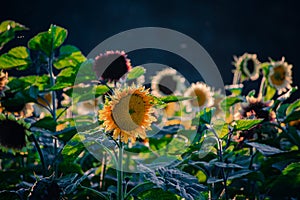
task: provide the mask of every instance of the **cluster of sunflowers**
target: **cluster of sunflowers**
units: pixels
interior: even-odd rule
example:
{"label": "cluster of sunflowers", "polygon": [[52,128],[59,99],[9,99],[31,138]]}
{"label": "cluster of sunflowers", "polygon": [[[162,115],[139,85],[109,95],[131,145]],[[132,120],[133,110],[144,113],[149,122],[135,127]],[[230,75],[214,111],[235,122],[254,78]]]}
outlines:
{"label": "cluster of sunflowers", "polygon": [[[173,68],[166,66],[147,78],[147,68],[140,66],[133,67],[125,51],[108,51],[100,54],[93,59],[88,59],[73,45],[62,45],[67,36],[67,30],[58,26],[51,25],[48,31],[43,32],[30,39],[27,47],[16,47],[0,56],[0,197],[4,199],[51,199],[50,196],[55,199],[157,199],[157,195],[164,199],[241,199],[300,198],[298,191],[300,171],[300,100],[291,101],[291,97],[298,88],[292,86],[292,66],[283,59],[279,61],[260,62],[255,54],[246,54],[234,58],[233,83],[224,87],[228,94],[223,94],[221,89],[210,86],[201,81],[190,84],[186,78]],[[6,21],[0,24],[0,49],[14,36],[15,32],[28,29],[21,24],[11,21]],[[34,75],[13,77],[8,75],[30,68]],[[244,85],[256,82],[261,86],[245,92]]]}

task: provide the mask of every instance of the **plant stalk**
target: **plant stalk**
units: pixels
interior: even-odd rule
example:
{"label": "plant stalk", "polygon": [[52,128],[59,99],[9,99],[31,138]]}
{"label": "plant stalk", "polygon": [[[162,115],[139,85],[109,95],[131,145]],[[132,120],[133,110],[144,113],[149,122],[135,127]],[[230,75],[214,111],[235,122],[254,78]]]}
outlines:
{"label": "plant stalk", "polygon": [[121,142],[121,138],[119,138],[119,152],[118,161],[117,178],[117,196],[118,200],[123,200],[123,163],[122,165],[123,157],[123,143]]}
{"label": "plant stalk", "polygon": [[[48,66],[50,78],[50,87],[53,87],[55,84],[55,77],[53,71],[53,54],[51,54],[51,56],[49,58],[48,62]],[[55,122],[57,118],[56,117],[56,92],[54,91],[52,91],[52,116],[54,120]]]}

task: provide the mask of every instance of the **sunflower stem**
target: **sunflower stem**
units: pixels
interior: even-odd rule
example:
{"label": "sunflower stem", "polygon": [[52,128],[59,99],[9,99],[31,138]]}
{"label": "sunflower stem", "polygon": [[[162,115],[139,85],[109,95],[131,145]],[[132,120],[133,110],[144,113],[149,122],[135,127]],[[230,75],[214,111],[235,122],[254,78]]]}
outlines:
{"label": "sunflower stem", "polygon": [[[51,54],[48,61],[48,67],[50,78],[50,87],[53,87],[55,84],[55,77],[53,71],[53,54]],[[56,93],[53,89],[52,94],[52,116],[55,122],[56,120]]]}
{"label": "sunflower stem", "polygon": [[45,174],[47,169],[44,159],[44,157],[41,149],[38,142],[33,134],[32,133],[29,137],[32,139],[38,152],[42,165],[43,169],[43,173]]}
{"label": "sunflower stem", "polygon": [[123,144],[121,140],[121,138],[119,138],[119,153],[118,160],[117,177],[117,196],[118,200],[123,200],[123,167],[122,163],[123,159]]}
{"label": "sunflower stem", "polygon": [[258,98],[260,98],[264,95],[265,91],[265,81],[266,79],[263,75],[263,79],[262,77],[260,88],[259,91]]}

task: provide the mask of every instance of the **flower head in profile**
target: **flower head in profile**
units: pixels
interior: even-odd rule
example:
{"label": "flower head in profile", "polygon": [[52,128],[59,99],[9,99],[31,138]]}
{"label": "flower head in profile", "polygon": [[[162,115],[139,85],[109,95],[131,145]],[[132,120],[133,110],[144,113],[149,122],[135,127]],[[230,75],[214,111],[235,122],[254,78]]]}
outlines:
{"label": "flower head in profile", "polygon": [[8,87],[6,86],[8,82],[8,75],[7,71],[5,74],[1,69],[0,74],[0,97],[3,96],[4,96],[4,91],[8,89]]}
{"label": "flower head in profile", "polygon": [[95,72],[98,79],[110,82],[117,81],[121,79],[126,73],[132,69],[131,63],[124,51],[107,51],[106,53],[98,55],[95,59],[94,65],[93,68]]}
{"label": "flower head in profile", "polygon": [[158,72],[153,78],[151,82],[152,95],[160,97],[160,96],[173,95],[178,95],[183,90],[184,84],[184,78],[180,75],[179,75],[175,69],[171,68],[167,68],[163,70]]}
{"label": "flower head in profile", "polygon": [[255,80],[259,78],[260,63],[257,58],[257,55],[255,54],[250,54],[246,53],[239,57],[234,57],[234,64],[237,70],[241,72],[241,80],[249,80],[247,79]]}
{"label": "flower head in profile", "polygon": [[247,96],[246,99],[247,102],[246,102],[241,105],[242,109],[241,108],[240,114],[241,118],[249,118],[254,119],[252,118],[259,119],[264,119],[264,121],[272,121],[275,119],[275,115],[274,111],[269,111],[268,108],[273,105],[273,101],[270,101],[264,102],[260,96],[259,98],[251,97]]}
{"label": "flower head in profile", "polygon": [[214,103],[214,97],[213,99],[214,93],[211,87],[206,84],[202,82],[198,82],[196,83],[192,83],[191,85],[184,94],[185,97],[191,97],[195,98],[189,101],[184,101],[190,103],[186,104],[187,107],[190,111],[191,107],[196,108],[200,108],[209,107],[213,105]]}
{"label": "flower head in profile", "polygon": [[138,87],[133,85],[130,87],[128,87],[117,90],[115,90],[113,95],[106,99],[103,109],[99,111],[99,119],[103,122],[102,126],[103,126],[106,132],[113,132],[113,139],[121,139],[122,142],[126,143],[130,140],[133,144],[135,142],[137,137],[144,139],[146,138],[146,130],[150,130],[151,123],[157,120],[152,116],[152,105],[153,97],[148,93],[150,92],[143,87]]}
{"label": "flower head in profile", "polygon": [[0,114],[0,146],[2,146],[6,148],[10,148],[15,150],[19,150],[26,146],[26,133],[28,130],[24,121],[20,120],[18,120],[11,115],[8,115]]}
{"label": "flower head in profile", "polygon": [[272,60],[270,71],[268,76],[268,80],[271,86],[277,89],[279,96],[282,92],[286,92],[288,88],[289,89],[291,88],[292,80],[292,73],[291,68],[292,70],[292,65],[291,65],[286,62],[284,56],[281,61],[273,62]]}

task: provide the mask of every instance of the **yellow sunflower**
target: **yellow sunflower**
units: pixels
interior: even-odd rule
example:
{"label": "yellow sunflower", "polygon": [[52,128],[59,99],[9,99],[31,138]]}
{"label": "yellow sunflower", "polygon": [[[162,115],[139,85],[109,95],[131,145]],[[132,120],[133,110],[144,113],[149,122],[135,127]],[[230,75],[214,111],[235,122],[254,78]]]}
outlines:
{"label": "yellow sunflower", "polygon": [[8,75],[7,71],[5,74],[1,69],[0,74],[0,97],[3,96],[4,96],[4,91],[8,89],[8,87],[6,86],[8,82]]}
{"label": "yellow sunflower", "polygon": [[250,79],[253,80],[255,80],[259,78],[260,63],[257,58],[257,55],[255,54],[250,54],[246,53],[239,57],[234,57],[234,64],[236,68],[236,70],[241,72],[241,79],[242,81]]}
{"label": "yellow sunflower", "polygon": [[132,87],[128,87],[122,90],[115,90],[113,95],[106,99],[103,109],[99,111],[99,116],[100,120],[104,121],[102,125],[107,132],[113,132],[113,138],[116,139],[120,138],[123,143],[128,143],[129,138],[132,143],[134,143],[137,137],[144,139],[146,138],[146,130],[150,130],[151,123],[157,120],[152,116],[152,101],[153,99],[150,95],[148,89],[146,91],[144,87],[136,87],[134,84]]}
{"label": "yellow sunflower", "polygon": [[156,96],[176,95],[180,95],[183,90],[185,89],[184,84],[185,78],[180,75],[179,75],[175,69],[171,68],[167,68],[163,70],[158,72],[152,79],[151,84],[152,94]]}
{"label": "yellow sunflower", "polygon": [[[184,94],[185,97],[195,97],[194,99],[189,101],[189,102],[189,104],[186,104],[188,110],[191,110],[191,107],[196,108],[200,108],[208,107],[212,106],[214,102],[214,97],[213,99],[214,94],[212,90],[209,86],[202,82],[198,82],[196,83],[192,83],[192,84],[187,90]],[[188,101],[184,101],[187,102],[188,102]]]}
{"label": "yellow sunflower", "polygon": [[270,71],[268,76],[268,80],[271,86],[277,89],[279,96],[282,92],[286,92],[288,88],[289,89],[291,88],[292,80],[292,73],[291,68],[292,70],[292,65],[291,65],[286,62],[284,56],[281,61],[273,62],[271,62],[271,66]]}

